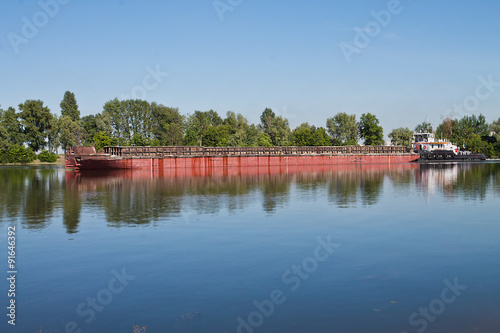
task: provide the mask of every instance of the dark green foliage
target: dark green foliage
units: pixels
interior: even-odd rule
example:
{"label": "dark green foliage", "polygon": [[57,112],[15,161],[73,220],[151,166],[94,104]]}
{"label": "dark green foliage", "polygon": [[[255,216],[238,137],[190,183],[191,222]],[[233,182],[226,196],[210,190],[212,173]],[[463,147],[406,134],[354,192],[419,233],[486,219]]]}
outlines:
{"label": "dark green foliage", "polygon": [[80,110],[79,112],[78,106],[74,93],[70,92],[71,91],[66,91],[64,95],[63,99],[60,104],[61,110],[61,116],[69,116],[73,121],[78,122],[80,119]]}
{"label": "dark green foliage", "polygon": [[86,144],[93,144],[92,140],[98,132],[102,131],[114,139],[118,145],[135,145],[139,146],[150,145],[182,145],[184,140],[184,117],[179,113],[178,109],[166,107],[160,104],[147,102],[142,100],[129,100],[121,101],[115,99],[105,103],[103,113],[92,117],[84,117],[83,122],[83,126],[88,134],[86,137]]}
{"label": "dark green foliage", "polygon": [[321,127],[317,127],[315,131],[313,131],[313,146],[330,146],[331,144],[331,140],[325,128]]}
{"label": "dark green foliage", "polygon": [[499,119],[491,123],[489,129],[491,133],[491,134],[495,139],[496,142],[492,142],[493,146],[494,147],[492,156],[496,157],[500,157],[500,117]]}
{"label": "dark green foliage", "polygon": [[492,135],[496,137],[497,142],[500,142],[500,117],[499,119],[491,123],[489,127],[490,132],[492,132]]}
{"label": "dark green foliage", "polygon": [[113,144],[112,140],[111,139],[107,134],[102,131],[95,133],[93,138],[93,142],[96,149],[97,150],[101,150],[103,147],[108,146],[112,146]]}
{"label": "dark green foliage", "polygon": [[[50,121],[47,132],[47,146],[49,151],[53,152],[57,151],[57,149],[61,143],[60,139],[61,139],[60,131],[61,131],[59,120],[56,114],[52,114],[50,120]],[[75,135],[75,133],[72,133],[73,138]],[[65,116],[68,117],[69,119],[69,116]]]}
{"label": "dark green foliage", "polygon": [[345,113],[339,113],[332,118],[327,118],[327,128],[334,146],[352,146],[358,144],[359,131],[358,126],[355,115],[349,115]]}
{"label": "dark green foliage", "polygon": [[312,134],[311,127],[308,123],[304,123],[299,126],[293,130],[292,135],[293,141],[293,145],[298,146],[310,146],[312,141]]}
{"label": "dark green foliage", "polygon": [[451,118],[447,118],[443,120],[443,121],[436,129],[436,137],[439,139],[445,139],[450,140],[452,136],[453,130],[453,121]]}
{"label": "dark green foliage", "polygon": [[[222,125],[223,121],[221,117],[215,111],[211,110],[205,112],[199,111],[195,111],[193,115],[188,116],[186,127],[186,131],[185,144],[188,145],[195,146],[199,145],[199,146],[203,145],[203,142],[208,142],[212,143],[215,142],[211,139],[208,140],[204,138],[207,133],[207,131],[210,127],[215,126]],[[215,129],[210,129],[210,134],[212,137]]]}
{"label": "dark green foliage", "polygon": [[391,140],[392,143],[396,146],[405,146],[410,147],[412,142],[413,135],[414,133],[410,129],[406,127],[407,128],[399,128],[392,130],[390,134],[388,136]]}
{"label": "dark green foliage", "polygon": [[359,124],[358,123],[359,128],[360,138],[364,140],[364,145],[379,145],[383,144],[383,128],[377,124],[379,124],[379,120],[373,114],[367,113],[361,116]]}
{"label": "dark green foliage", "polygon": [[230,135],[228,129],[225,125],[220,125],[214,126],[212,125],[207,128],[203,137],[202,145],[209,147],[223,147],[228,145]]}
{"label": "dark green foliage", "polygon": [[415,133],[433,133],[433,129],[432,124],[426,121],[424,121],[424,122],[416,126],[414,130]]}
{"label": "dark green foliage", "polygon": [[273,121],[275,117],[276,117],[274,112],[270,108],[266,108],[263,112],[260,117],[261,123],[262,128],[265,133],[268,133],[271,129],[273,125]]}
{"label": "dark green foliage", "polygon": [[330,138],[327,133],[325,129],[321,127],[317,128],[308,124],[309,123],[303,123],[295,129],[292,133],[292,144],[296,146],[326,146],[330,145]]}
{"label": "dark green foliage", "polygon": [[494,153],[494,145],[481,138],[482,137],[476,134],[473,134],[467,141],[467,149],[473,152],[478,153],[482,153],[486,155],[487,157],[491,157]]}
{"label": "dark green foliage", "polygon": [[[80,117],[80,113],[74,93],[66,91],[60,104],[61,110],[61,116],[57,122],[57,134],[56,136],[59,140],[56,145],[60,144],[63,150],[67,150],[69,147],[81,145],[84,140],[84,131]],[[49,142],[51,142],[49,134]]]}
{"label": "dark green foliage", "polygon": [[27,100],[25,103],[19,104],[21,122],[24,129],[23,131],[25,136],[26,143],[36,152],[47,145],[46,139],[51,125],[52,114],[50,112],[49,108],[44,106],[42,101],[38,100]]}
{"label": "dark green foliage", "polygon": [[151,109],[152,117],[149,121],[151,125],[147,126],[151,129],[151,134],[157,141],[159,145],[164,145],[171,146],[182,145],[184,140],[184,117],[180,114],[178,109],[159,105],[153,102],[151,105]]}
{"label": "dark green foliage", "polygon": [[271,147],[272,145],[271,139],[269,135],[266,133],[262,133],[261,131],[257,137],[257,146],[262,147]]}
{"label": "dark green foliage", "polygon": [[60,145],[64,151],[71,147],[79,145],[79,139],[82,134],[83,129],[81,125],[81,121],[74,121],[70,116],[66,115],[65,116],[61,116],[58,122],[59,136]]}
{"label": "dark green foliage", "polygon": [[481,114],[476,117],[475,115],[469,116],[465,116],[459,120],[453,120],[452,125],[452,129],[451,140],[461,147],[468,149],[471,147],[470,141],[472,140],[477,141],[477,138],[474,138],[475,135],[481,136],[485,136],[489,134],[488,127],[484,116]]}
{"label": "dark green foliage", "polygon": [[35,160],[36,156],[32,149],[29,147],[25,147],[17,145],[12,145],[2,153],[0,151],[0,163],[22,163],[24,164],[33,162]]}
{"label": "dark green foliage", "polygon": [[490,137],[490,131],[495,132],[495,121],[490,125],[488,125],[484,116],[481,114],[478,116],[474,115],[470,116],[465,116],[462,118],[457,120],[453,120],[449,118],[445,119],[436,129],[436,136],[439,138],[448,139],[462,149],[485,154],[488,157],[497,156],[497,139],[495,135]]}
{"label": "dark green foliage", "polygon": [[0,125],[5,129],[8,141],[12,144],[21,145],[25,142],[23,131],[19,115],[13,107],[9,107],[6,111],[0,110]]}
{"label": "dark green foliage", "polygon": [[131,144],[135,146],[145,146],[149,145],[149,140],[143,135],[139,133],[135,133],[131,141]]}
{"label": "dark green foliage", "polygon": [[118,142],[118,145],[125,145],[129,144],[131,136],[130,135],[130,129],[127,115],[125,111],[125,108],[122,102],[121,102],[116,98],[112,100],[105,103],[102,114],[109,118],[112,132],[112,136],[116,138]]}
{"label": "dark green foliage", "polygon": [[56,154],[52,153],[47,150],[43,150],[42,152],[38,154],[38,159],[40,162],[44,162],[53,163],[57,161],[58,157]]}
{"label": "dark green foliage", "polygon": [[7,131],[1,123],[0,124],[0,155],[3,151],[4,152],[9,148],[11,144],[9,138],[8,132]]}
{"label": "dark green foliage", "polygon": [[271,139],[272,145],[277,146],[289,146],[291,143],[291,132],[288,121],[287,119],[280,116],[276,117],[275,113],[270,109],[266,108],[261,115],[261,127],[263,132],[269,135]]}
{"label": "dark green foliage", "polygon": [[247,119],[243,115],[228,111],[226,117],[223,121],[224,126],[227,128],[229,135],[227,142],[227,146],[236,147],[243,147],[258,146],[258,141],[259,129],[254,125],[249,125]]}
{"label": "dark green foliage", "polygon": [[81,121],[83,144],[87,146],[95,145],[94,141],[95,133],[102,132],[110,138],[112,134],[111,119],[109,114],[104,112],[101,114],[84,116]]}
{"label": "dark green foliage", "polygon": [[81,122],[82,120],[82,125],[84,134],[83,139],[83,143],[85,146],[89,146],[94,145],[94,135],[98,132],[96,122],[96,116],[94,115],[89,115],[82,117]]}

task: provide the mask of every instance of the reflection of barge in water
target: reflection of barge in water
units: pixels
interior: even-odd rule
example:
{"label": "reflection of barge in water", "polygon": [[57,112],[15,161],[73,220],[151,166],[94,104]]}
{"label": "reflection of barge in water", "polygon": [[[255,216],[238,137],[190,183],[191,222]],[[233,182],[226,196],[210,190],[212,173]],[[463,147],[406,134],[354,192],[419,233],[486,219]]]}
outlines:
{"label": "reflection of barge in water", "polygon": [[329,147],[247,147],[243,148],[223,147],[104,147],[102,152],[96,152],[94,147],[76,147],[68,150],[65,155],[65,166],[69,169],[85,170],[108,169],[136,169],[140,168],[163,169],[238,167],[304,166],[309,165],[373,164],[396,164],[416,161],[420,155],[412,152],[406,147],[364,146]]}

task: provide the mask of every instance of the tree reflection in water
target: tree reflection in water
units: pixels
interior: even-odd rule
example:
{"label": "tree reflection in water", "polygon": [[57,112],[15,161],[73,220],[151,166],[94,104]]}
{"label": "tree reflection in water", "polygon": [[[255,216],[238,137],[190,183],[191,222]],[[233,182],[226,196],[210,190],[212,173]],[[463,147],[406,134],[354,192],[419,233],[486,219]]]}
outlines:
{"label": "tree reflection in water", "polygon": [[417,189],[428,194],[438,191],[449,197],[463,197],[468,200],[484,200],[490,190],[500,196],[500,163],[472,163],[468,164],[428,165],[409,164],[397,165],[361,165],[286,167],[220,168],[216,170],[138,170],[78,172],[52,167],[0,167],[0,222],[19,220],[26,229],[45,229],[53,220],[62,216],[62,222],[68,234],[76,233],[81,222],[82,209],[88,208],[102,212],[109,226],[114,227],[148,225],[183,216],[206,214],[218,214],[222,209],[230,212],[243,211],[253,203],[261,201],[262,209],[269,214],[275,214],[289,205],[292,195],[327,195],[330,202],[341,208],[376,205],[383,192],[385,182],[390,181],[394,189],[402,192]]}

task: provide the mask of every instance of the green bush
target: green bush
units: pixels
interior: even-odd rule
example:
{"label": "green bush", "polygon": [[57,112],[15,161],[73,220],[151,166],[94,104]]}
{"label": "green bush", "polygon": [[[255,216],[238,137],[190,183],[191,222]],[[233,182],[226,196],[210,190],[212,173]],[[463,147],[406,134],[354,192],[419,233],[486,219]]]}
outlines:
{"label": "green bush", "polygon": [[34,161],[36,157],[35,153],[33,151],[30,147],[25,147],[17,145],[12,145],[0,155],[0,163],[30,163]]}
{"label": "green bush", "polygon": [[47,162],[52,163],[56,162],[58,157],[57,155],[46,150],[43,150],[38,156],[39,161],[42,162]]}
{"label": "green bush", "polygon": [[104,133],[105,132],[100,131],[94,135],[94,145],[96,150],[98,151],[102,149],[103,147],[107,146],[111,146],[112,140],[109,136]]}

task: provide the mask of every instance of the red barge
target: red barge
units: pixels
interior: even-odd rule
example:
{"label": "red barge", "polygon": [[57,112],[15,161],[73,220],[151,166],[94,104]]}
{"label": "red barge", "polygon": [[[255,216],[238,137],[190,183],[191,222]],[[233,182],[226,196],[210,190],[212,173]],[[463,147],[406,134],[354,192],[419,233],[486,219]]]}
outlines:
{"label": "red barge", "polygon": [[166,146],[164,147],[104,147],[102,151],[96,152],[95,147],[75,147],[67,150],[65,156],[65,165],[66,169],[83,170],[142,169],[146,168],[153,169],[219,168],[236,167],[253,167],[296,166],[319,165],[323,166],[349,164],[397,164],[414,162],[421,156],[410,151],[410,148],[404,147],[370,146],[358,146],[336,147],[332,146],[316,147],[218,147]]}

